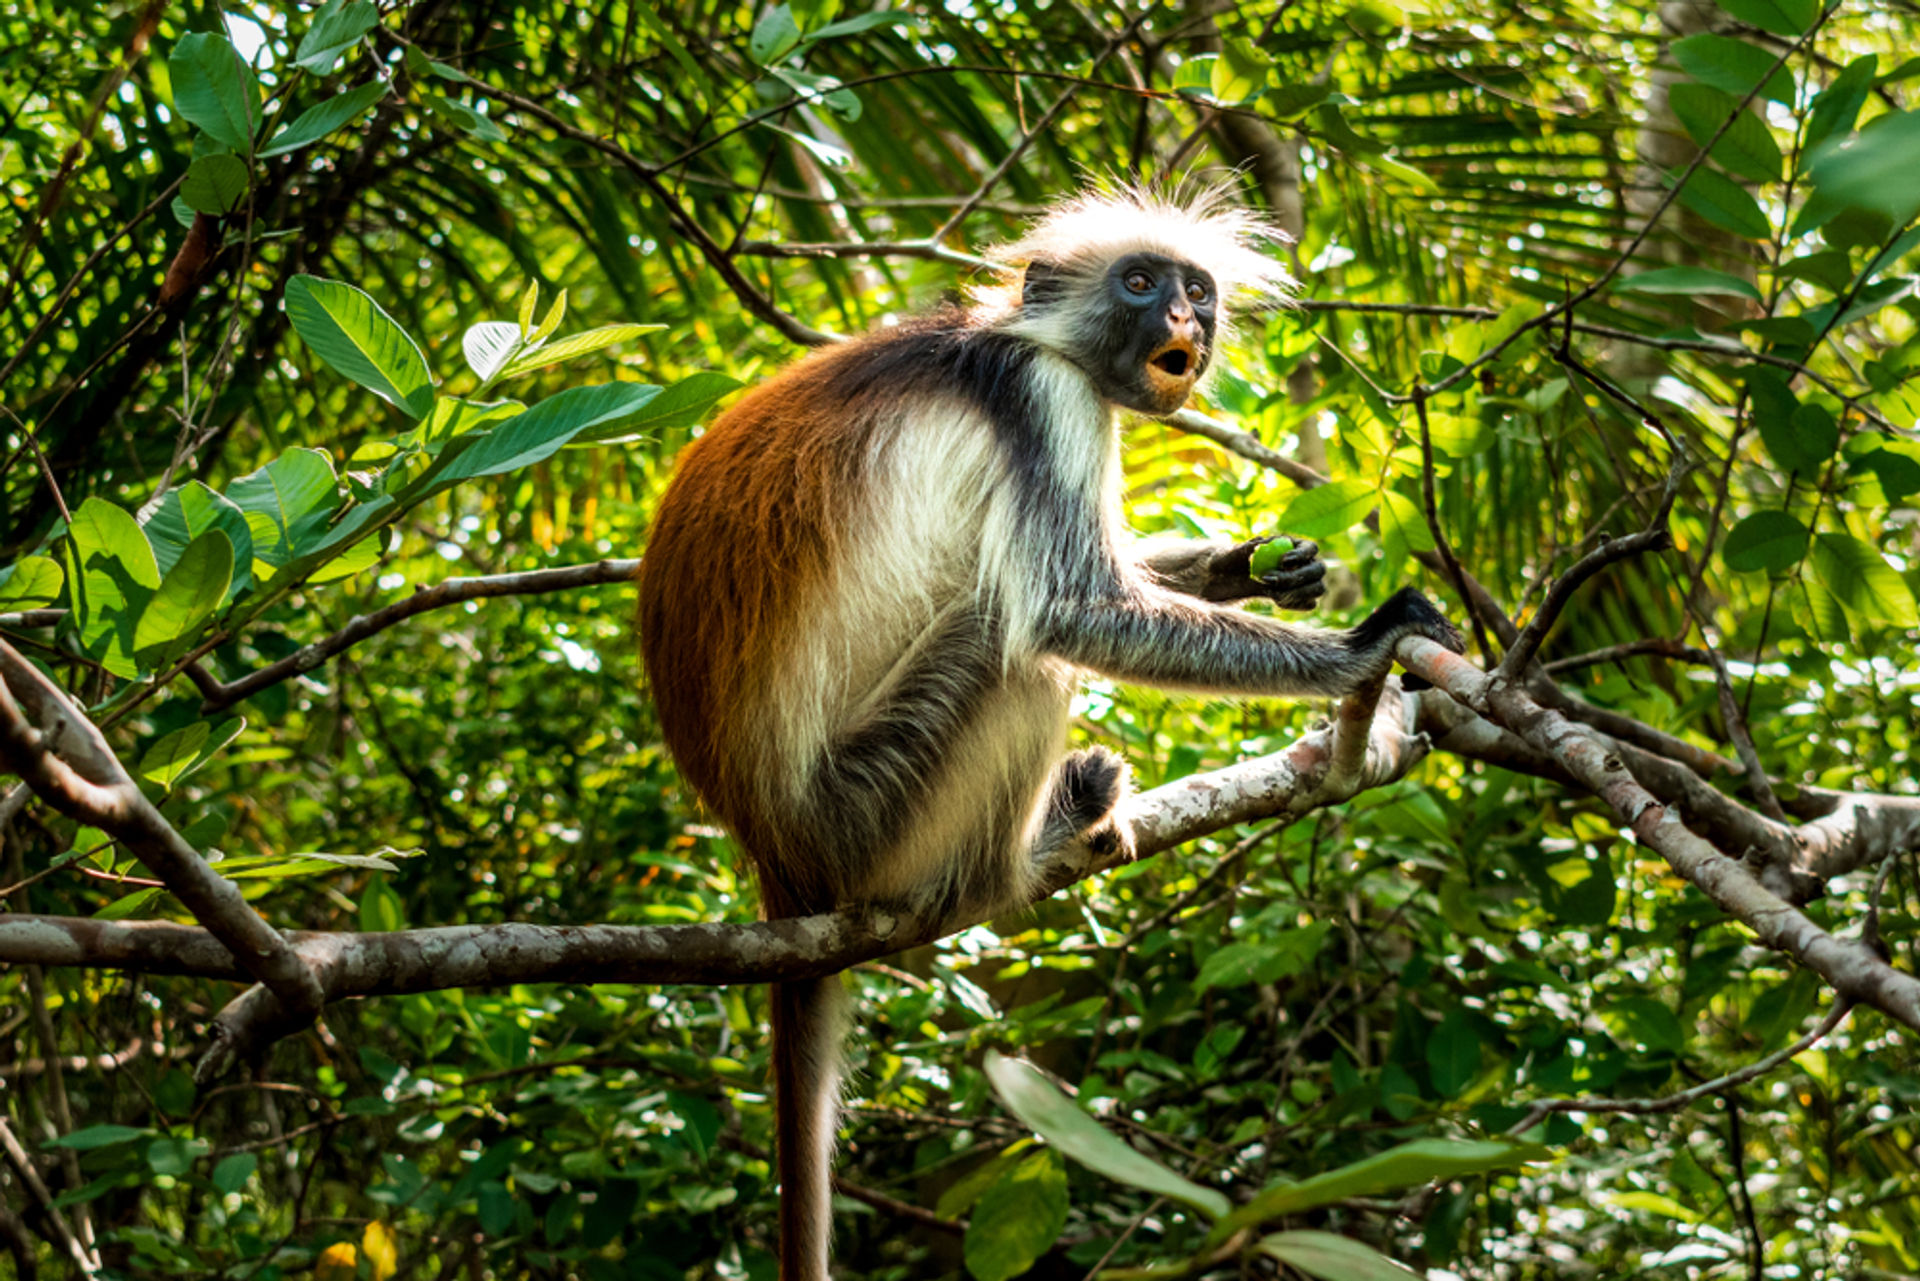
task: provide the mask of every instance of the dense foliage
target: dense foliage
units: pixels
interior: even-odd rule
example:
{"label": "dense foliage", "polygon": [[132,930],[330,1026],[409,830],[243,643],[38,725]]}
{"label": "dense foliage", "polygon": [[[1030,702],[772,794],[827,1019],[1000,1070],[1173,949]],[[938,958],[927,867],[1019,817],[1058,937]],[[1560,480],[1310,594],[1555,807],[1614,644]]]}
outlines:
{"label": "dense foliage", "polygon": [[[1331,478],[1316,489],[1162,423],[1129,429],[1130,516],[1143,531],[1315,536],[1342,565],[1333,622],[1415,579],[1442,598],[1422,480],[1458,559],[1516,616],[1597,541],[1645,527],[1673,484],[1673,551],[1620,563],[1588,585],[1541,655],[1583,699],[1727,758],[1747,729],[1784,805],[1814,786],[1910,795],[1920,394],[1914,18],[1903,5],[1806,0],[1469,6],[980,3],[863,12],[856,4],[517,0],[211,4],[19,2],[0,17],[0,398],[0,633],[82,702],[165,815],[278,928],[362,931],[491,922],[751,920],[753,890],[664,757],[634,658],[621,582],[473,600],[422,613],[241,696],[226,687],[435,582],[638,556],[671,460],[711,408],[816,337],[877,324],[964,285],[982,250],[1090,172],[1162,176],[1216,163],[1294,229],[1304,307],[1254,317],[1204,408]],[[1419,1141],[1501,1136],[1540,1098],[1671,1094],[1789,1046],[1835,998],[1705,899],[1580,788],[1439,752],[1406,780],[1300,822],[1235,829],[849,977],[861,1009],[835,1252],[849,1278],[1066,1276],[1187,1259],[1207,1241],[1205,1203],[1083,1160],[988,1083],[987,1051],[1021,1054],[1073,1087],[1082,1110],[1202,1191],[1234,1202]],[[67,1232],[116,1276],[770,1277],[765,1008],[757,987],[513,986],[351,1001],[216,1084],[194,1085],[190,1066],[232,985],[106,969],[13,967],[0,974],[0,1103],[24,1155],[0,1167],[0,1242],[19,1271],[67,1269]],[[1530,1134],[1552,1150],[1525,1169],[1437,1165],[1278,1211],[1440,1276],[1892,1276],[1920,1274],[1920,1033],[1868,1009],[1772,1072],[1661,1114],[1554,1113]],[[1095,681],[1077,703],[1076,737],[1120,749],[1145,788],[1283,746],[1324,708],[1192,700]],[[110,919],[188,917],[131,850],[19,792],[4,805],[9,910]],[[1916,861],[1911,850],[1831,884],[1807,911],[1915,968]],[[1280,1251],[1220,1271],[1370,1267]]]}

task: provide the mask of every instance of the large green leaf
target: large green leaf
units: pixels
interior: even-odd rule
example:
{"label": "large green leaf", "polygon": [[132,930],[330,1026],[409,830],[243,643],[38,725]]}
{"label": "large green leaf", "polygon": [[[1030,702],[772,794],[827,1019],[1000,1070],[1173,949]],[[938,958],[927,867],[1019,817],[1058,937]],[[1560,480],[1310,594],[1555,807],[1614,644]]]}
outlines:
{"label": "large green leaf", "polygon": [[1066,1155],[1105,1176],[1188,1205],[1209,1218],[1220,1218],[1231,1206],[1221,1193],[1195,1184],[1127,1145],[1074,1105],[1031,1064],[989,1051],[983,1066],[1000,1100],[1025,1124]]}
{"label": "large green leaf", "polygon": [[1669,87],[1669,104],[1695,144],[1705,147],[1725,123],[1726,131],[1712,147],[1711,157],[1734,175],[1763,183],[1780,181],[1784,164],[1783,155],[1769,128],[1755,111],[1740,109],[1738,100],[1733,95],[1705,85],[1682,82]]}
{"label": "large green leaf", "polygon": [[1784,511],[1770,510],[1755,513],[1743,519],[1728,534],[1722,552],[1728,567],[1738,572],[1784,572],[1797,565],[1808,547],[1809,530],[1798,518]]}
{"label": "large green leaf", "polygon": [[1857,137],[1843,144],[1830,143],[1808,169],[1818,195],[1842,207],[1856,207],[1881,213],[1896,223],[1904,223],[1920,210],[1920,164],[1914,161],[1920,154],[1920,112],[1901,112],[1879,117]]}
{"label": "large green leaf", "polygon": [[1751,193],[1733,181],[1702,165],[1689,176],[1678,195],[1681,204],[1715,226],[1752,240],[1766,240],[1772,235],[1772,228],[1767,216]]}
{"label": "large green leaf", "polygon": [[1291,502],[1278,521],[1279,528],[1310,538],[1322,538],[1343,532],[1362,521],[1378,501],[1377,487],[1367,480],[1352,478],[1318,486],[1301,494]]}
{"label": "large green leaf", "polygon": [[224,215],[238,208],[244,199],[248,188],[249,173],[245,162],[231,154],[219,153],[199,157],[192,162],[181,184],[179,198],[196,212],[214,215]]}
{"label": "large green leaf", "polygon": [[428,411],[432,398],[431,376],[423,356],[411,337],[365,292],[344,283],[301,274],[288,281],[285,297],[288,317],[298,335],[328,366],[418,419]]}
{"label": "large green leaf", "polygon": [[1809,112],[1802,146],[1809,155],[1828,138],[1851,130],[1873,87],[1878,58],[1873,54],[1866,54],[1853,60],[1813,101]]}
{"label": "large green leaf", "polygon": [[1681,266],[1652,270],[1621,278],[1614,287],[1618,291],[1680,296],[1725,295],[1744,297],[1757,302],[1761,300],[1760,292],[1752,282],[1726,272],[1695,266]]}
{"label": "large green leaf", "polygon": [[306,110],[290,124],[273,135],[259,154],[264,158],[288,153],[316,142],[343,127],[366,112],[386,94],[388,89],[386,82],[377,79],[345,91]]}
{"label": "large green leaf", "polygon": [[225,36],[197,32],[181,38],[167,61],[176,112],[232,151],[249,154],[261,120],[260,91],[253,72]]}
{"label": "large green leaf", "polygon": [[1009,1281],[1026,1273],[1055,1242],[1066,1222],[1069,1204],[1065,1174],[1059,1155],[1049,1149],[1032,1153],[986,1190],[974,1208],[963,1242],[963,1256],[969,1274],[977,1281]]}
{"label": "large green leaf", "polygon": [[338,483],[330,458],[321,450],[294,448],[259,470],[230,483],[225,494],[245,515],[253,538],[253,556],[271,566],[280,568],[305,547],[323,527],[340,502]]}
{"label": "large green leaf", "polygon": [[581,432],[623,420],[643,409],[661,390],[646,384],[617,382],[569,389],[548,398],[490,430],[456,438],[454,444],[473,442],[456,453],[451,446],[442,457],[446,465],[428,473],[436,492],[458,481],[499,474],[530,466],[551,456]]}
{"label": "large green leaf", "polygon": [[160,572],[166,574],[193,540],[213,528],[224,533],[233,549],[234,571],[229,600],[249,584],[254,553],[250,526],[245,512],[233,501],[196,480],[167,492],[147,517],[143,527],[153,547]]}
{"label": "large green leaf", "polygon": [[1330,1232],[1315,1230],[1299,1230],[1266,1236],[1255,1247],[1262,1253],[1321,1281],[1418,1281],[1422,1274],[1393,1261],[1361,1242]]}
{"label": "large green leaf", "polygon": [[295,65],[323,76],[331,73],[339,57],[349,49],[379,23],[379,13],[373,0],[329,0],[316,13],[295,55]]}
{"label": "large green leaf", "polygon": [[1215,1224],[1213,1239],[1225,1239],[1243,1227],[1339,1201],[1442,1179],[1451,1179],[1494,1170],[1511,1169],[1546,1157],[1546,1148],[1517,1142],[1428,1139],[1413,1141],[1349,1165],[1296,1183],[1282,1183],[1265,1189],[1251,1202]]}
{"label": "large green leaf", "polygon": [[1861,540],[1845,534],[1825,533],[1815,536],[1808,563],[1816,579],[1829,590],[1850,615],[1899,627],[1920,627],[1920,613],[1916,612],[1915,599],[1906,582],[1876,549]]}
{"label": "large green leaf", "polygon": [[83,651],[118,676],[131,678],[139,672],[133,657],[137,623],[161,580],[153,551],[134,516],[101,498],[89,498],[75,512],[68,530],[69,582],[74,589],[74,618]]}
{"label": "large green leaf", "polygon": [[167,573],[140,616],[134,638],[134,654],[144,668],[153,669],[165,665],[187,649],[196,638],[195,633],[227,597],[235,562],[234,548],[223,531],[212,528],[192,541]]}
{"label": "large green leaf", "polygon": [[641,438],[646,435],[692,425],[702,419],[715,402],[738,387],[739,382],[727,375],[712,371],[699,371],[670,386],[654,389],[659,393],[651,396],[630,416],[608,425],[583,431],[574,443],[608,443]]}
{"label": "large green leaf", "polygon": [[1793,77],[1774,55],[1752,44],[1727,36],[1708,33],[1688,37],[1672,44],[1670,52],[1685,72],[1703,83],[1743,98],[1757,86],[1764,84],[1762,96],[1788,106],[1794,105],[1796,92]]}
{"label": "large green leaf", "polygon": [[1819,12],[1820,0],[1717,0],[1722,7],[1742,22],[1779,36],[1793,38],[1805,32]]}
{"label": "large green leaf", "polygon": [[29,556],[0,569],[0,611],[17,611],[41,608],[54,604],[65,586],[65,576],[57,562],[46,556]]}

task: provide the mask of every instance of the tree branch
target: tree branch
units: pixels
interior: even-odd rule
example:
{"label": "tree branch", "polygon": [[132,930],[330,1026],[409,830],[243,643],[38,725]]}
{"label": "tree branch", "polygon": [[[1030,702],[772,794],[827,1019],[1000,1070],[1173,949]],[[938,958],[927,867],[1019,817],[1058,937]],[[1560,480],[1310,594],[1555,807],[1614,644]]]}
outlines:
{"label": "tree branch", "polygon": [[125,844],[230,951],[248,973],[280,997],[294,1014],[309,1018],[322,1007],[320,983],[283,940],[246,902],[237,886],[219,875],[173,828],[127,774],[97,728],[49,679],[5,642],[0,642],[0,755],[31,789],[60,812],[99,829]]}
{"label": "tree branch", "polygon": [[1470,706],[1484,710],[1541,754],[1554,758],[1610,808],[1642,844],[1659,852],[1678,873],[1705,893],[1721,910],[1749,927],[1765,945],[1793,956],[1822,977],[1846,1000],[1873,1006],[1911,1028],[1920,1029],[1920,980],[1895,970],[1863,944],[1835,938],[1761,882],[1747,864],[1722,852],[1683,825],[1674,808],[1649,793],[1601,739],[1533,700],[1517,684],[1476,670],[1468,661],[1421,637],[1402,640],[1397,655],[1405,666]]}
{"label": "tree branch", "polygon": [[223,683],[196,663],[185,670],[205,698],[199,713],[207,717],[286,679],[312,670],[359,641],[420,614],[466,601],[513,595],[528,595],[629,580],[638,572],[639,559],[608,559],[587,564],[488,576],[449,579],[430,586],[417,588],[411,596],[365,615],[357,616],[332,635],[310,644],[283,659],[232,682]]}

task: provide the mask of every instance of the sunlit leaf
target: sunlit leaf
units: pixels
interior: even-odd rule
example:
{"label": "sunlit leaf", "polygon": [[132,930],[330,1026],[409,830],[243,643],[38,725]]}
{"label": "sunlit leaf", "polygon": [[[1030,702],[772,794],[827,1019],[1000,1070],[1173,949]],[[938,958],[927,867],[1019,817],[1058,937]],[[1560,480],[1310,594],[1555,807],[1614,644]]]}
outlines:
{"label": "sunlit leaf", "polygon": [[304,342],[333,369],[417,419],[427,412],[432,398],[431,378],[424,358],[411,337],[367,294],[353,286],[308,275],[295,275],[285,288],[288,319]]}
{"label": "sunlit leaf", "polygon": [[231,150],[244,154],[251,153],[254,136],[261,122],[260,89],[251,70],[226,37],[202,32],[181,37],[167,61],[175,108],[182,117]]}
{"label": "sunlit leaf", "polygon": [[984,1067],[1001,1101],[1025,1124],[1066,1155],[1104,1176],[1186,1204],[1213,1219],[1224,1215],[1230,1207],[1224,1195],[1187,1180],[1122,1141],[1081,1110],[1030,1064],[989,1051]]}

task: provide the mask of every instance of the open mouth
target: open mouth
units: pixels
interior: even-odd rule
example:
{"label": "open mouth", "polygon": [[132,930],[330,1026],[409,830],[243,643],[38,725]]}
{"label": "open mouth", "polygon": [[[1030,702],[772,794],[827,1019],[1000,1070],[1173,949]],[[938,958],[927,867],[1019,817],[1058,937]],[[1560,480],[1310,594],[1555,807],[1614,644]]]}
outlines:
{"label": "open mouth", "polygon": [[1176,336],[1148,357],[1144,371],[1149,390],[1157,400],[1177,406],[1185,400],[1197,378],[1199,366],[1199,353],[1194,343],[1186,336]]}
{"label": "open mouth", "polygon": [[1184,378],[1192,361],[1190,353],[1184,349],[1174,348],[1162,352],[1151,359],[1150,364],[1176,378]]}

